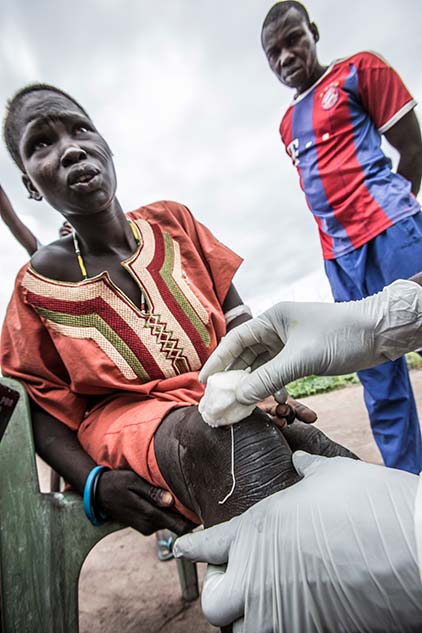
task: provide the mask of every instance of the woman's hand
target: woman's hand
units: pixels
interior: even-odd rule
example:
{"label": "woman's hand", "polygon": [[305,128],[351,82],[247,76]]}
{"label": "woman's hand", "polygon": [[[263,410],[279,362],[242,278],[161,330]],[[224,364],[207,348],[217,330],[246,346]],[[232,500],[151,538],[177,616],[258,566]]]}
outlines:
{"label": "woman's hand", "polygon": [[296,419],[306,423],[314,423],[317,419],[317,414],[305,405],[295,400],[289,396],[284,404],[278,403],[273,396],[269,396],[258,404],[259,408],[260,408],[270,415],[274,423],[281,428],[283,428],[287,425],[292,423]]}
{"label": "woman's hand", "polygon": [[153,486],[131,470],[111,470],[103,473],[99,481],[97,492],[97,506],[112,519],[123,523],[137,530],[146,536],[162,528],[166,528],[180,535],[190,531],[195,527],[193,523],[172,509],[174,499],[170,492]]}
{"label": "woman's hand", "polygon": [[[147,536],[161,528],[167,528],[179,535],[190,531],[194,526],[191,522],[172,509],[174,501],[173,496],[169,492],[153,486],[130,470],[111,470],[103,473],[99,479],[96,495],[96,505],[113,520],[121,522],[136,529]],[[83,495],[86,479],[90,471],[97,465],[81,446],[75,432],[32,402],[31,406],[35,444],[37,453],[67,481],[73,489]]]}

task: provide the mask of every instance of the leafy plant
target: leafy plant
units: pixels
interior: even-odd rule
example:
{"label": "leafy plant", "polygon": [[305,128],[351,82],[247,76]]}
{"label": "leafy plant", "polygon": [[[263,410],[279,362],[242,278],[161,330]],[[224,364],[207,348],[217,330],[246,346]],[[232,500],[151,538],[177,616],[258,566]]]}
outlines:
{"label": "leafy plant", "polygon": [[[311,376],[294,381],[288,385],[288,391],[291,396],[296,399],[316,394],[328,392],[346,387],[352,384],[358,384],[359,382],[357,375],[354,373],[340,376]],[[416,353],[409,353],[406,357],[409,369],[422,369],[422,359],[420,355]]]}
{"label": "leafy plant", "polygon": [[414,352],[411,353],[406,355],[406,358],[409,369],[421,369],[422,367],[422,358],[418,353]]}

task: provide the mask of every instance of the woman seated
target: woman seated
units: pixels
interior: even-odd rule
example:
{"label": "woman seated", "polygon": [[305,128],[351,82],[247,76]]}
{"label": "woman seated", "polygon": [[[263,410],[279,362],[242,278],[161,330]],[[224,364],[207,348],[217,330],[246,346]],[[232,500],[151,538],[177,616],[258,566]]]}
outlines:
{"label": "woman seated", "polygon": [[[125,214],[116,197],[116,178],[111,150],[83,108],[72,98],[55,87],[38,84],[22,88],[9,103],[4,130],[7,147],[21,171],[24,184],[33,200],[45,199],[74,227],[74,234],[41,248],[19,272],[4,324],[1,344],[3,373],[23,382],[32,401],[34,434],[37,452],[82,495],[89,473],[99,464],[107,468],[97,471],[89,516],[93,522],[106,515],[148,534],[164,526],[180,534],[200,522],[210,525],[231,518],[257,501],[299,480],[291,462],[290,445],[314,452],[346,454],[316,430],[296,422],[282,433],[263,410],[257,408],[249,418],[233,427],[236,487],[227,502],[221,503],[231,487],[232,434],[225,429],[213,430],[204,423],[196,407],[203,393],[197,373],[225,333],[227,320],[232,327],[249,317],[231,281],[242,260],[221,243],[180,204],[160,201]],[[275,402],[263,406],[275,414]]]}

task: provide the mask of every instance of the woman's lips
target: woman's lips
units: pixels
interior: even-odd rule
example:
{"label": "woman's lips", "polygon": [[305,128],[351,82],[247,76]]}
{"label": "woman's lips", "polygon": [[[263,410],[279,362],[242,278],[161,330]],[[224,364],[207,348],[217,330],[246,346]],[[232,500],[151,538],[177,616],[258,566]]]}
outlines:
{"label": "woman's lips", "polygon": [[101,176],[100,172],[95,174],[87,174],[82,178],[76,181],[69,185],[70,188],[75,191],[80,193],[91,192],[99,188],[101,180]]}
{"label": "woman's lips", "polygon": [[71,168],[67,178],[67,184],[72,189],[79,192],[92,191],[97,187],[101,179],[101,172],[96,166],[88,164],[83,165],[77,165]]}

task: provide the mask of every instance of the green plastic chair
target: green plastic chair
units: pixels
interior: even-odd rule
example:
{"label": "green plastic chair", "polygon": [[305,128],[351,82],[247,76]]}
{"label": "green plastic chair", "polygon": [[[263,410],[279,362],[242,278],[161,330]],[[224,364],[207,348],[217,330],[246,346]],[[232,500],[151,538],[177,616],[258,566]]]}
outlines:
{"label": "green plastic chair", "polygon": [[[79,633],[78,602],[78,583],[81,567],[89,551],[105,536],[126,526],[111,522],[95,528],[84,515],[81,497],[73,492],[40,493],[29,405],[25,389],[17,381],[0,377],[0,587],[3,633]],[[190,562],[177,560],[177,564],[183,599],[187,601],[195,600],[198,596],[198,583],[196,566]]]}

